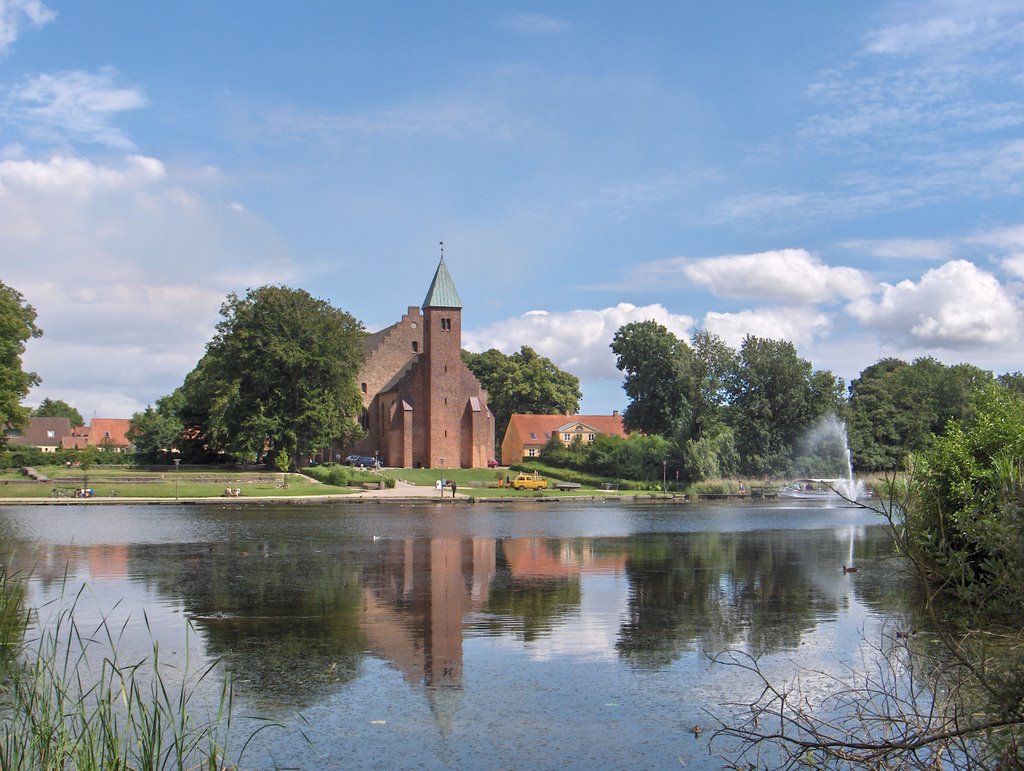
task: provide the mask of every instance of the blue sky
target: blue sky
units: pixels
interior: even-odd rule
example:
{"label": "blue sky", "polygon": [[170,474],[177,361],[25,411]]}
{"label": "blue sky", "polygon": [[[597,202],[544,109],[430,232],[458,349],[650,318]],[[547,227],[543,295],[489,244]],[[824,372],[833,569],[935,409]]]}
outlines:
{"label": "blue sky", "polygon": [[604,413],[627,405],[608,344],[619,325],[652,317],[682,336],[705,327],[737,346],[746,333],[793,340],[802,356],[848,380],[883,356],[965,361],[999,372],[1020,370],[1024,249],[1024,4],[1013,2],[564,3],[118,2],[0,1],[0,277],[35,305],[45,336],[30,343],[24,363],[44,378],[28,399],[63,398],[87,416],[125,417],[175,388],[203,353],[225,295],[272,282],[300,287],[380,329],[423,300],[444,240],[446,261],[463,300],[464,346],[512,352],[527,343],[583,380],[583,412]]}

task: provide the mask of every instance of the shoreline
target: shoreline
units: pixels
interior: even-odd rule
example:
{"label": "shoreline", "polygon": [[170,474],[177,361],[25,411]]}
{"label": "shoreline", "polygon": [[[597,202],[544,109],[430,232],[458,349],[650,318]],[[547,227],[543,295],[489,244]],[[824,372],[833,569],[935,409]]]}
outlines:
{"label": "shoreline", "polygon": [[423,494],[410,494],[406,489],[394,494],[384,494],[392,491],[364,491],[345,494],[278,496],[180,498],[162,498],[119,496],[96,496],[88,498],[0,498],[0,506],[23,505],[48,506],[95,506],[128,504],[137,505],[218,505],[222,507],[247,506],[263,503],[284,504],[290,503],[299,505],[315,503],[351,503],[368,504],[397,503],[405,505],[502,504],[577,502],[617,502],[686,503],[690,500],[683,494],[587,495],[500,497],[479,497],[458,493],[455,498],[448,496],[438,497],[435,490],[424,488]]}

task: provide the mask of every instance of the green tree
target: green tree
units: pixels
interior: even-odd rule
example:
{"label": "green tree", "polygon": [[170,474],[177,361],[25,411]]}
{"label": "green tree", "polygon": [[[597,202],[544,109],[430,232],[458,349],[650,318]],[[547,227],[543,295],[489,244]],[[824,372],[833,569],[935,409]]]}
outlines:
{"label": "green tree", "polygon": [[821,412],[823,405],[816,402],[811,386],[814,375],[809,361],[799,358],[793,344],[787,341],[766,339],[748,335],[743,341],[739,354],[739,364],[731,384],[730,411],[742,471],[751,474],[769,474],[783,472],[789,468],[794,445],[802,433]]}
{"label": "green tree", "polygon": [[999,375],[997,379],[1000,385],[1024,396],[1024,373],[1018,371],[1011,373],[1006,373]]}
{"label": "green tree", "polygon": [[530,347],[523,345],[519,352],[507,356],[494,348],[479,354],[462,351],[462,359],[488,393],[488,405],[495,417],[496,439],[500,443],[512,414],[577,414],[582,396],[579,378],[556,366],[550,359],[539,355]]}
{"label": "green tree", "polygon": [[68,417],[72,427],[79,427],[84,425],[84,421],[79,411],[62,400],[52,400],[45,397],[38,407],[32,412],[32,416],[37,417]]}
{"label": "green tree", "polygon": [[948,367],[930,357],[922,357],[909,364],[896,358],[885,358],[867,368],[851,383],[848,416],[851,451],[856,468],[867,470],[896,469],[908,454],[922,451],[931,445],[934,435],[941,434],[948,420],[969,418],[973,408],[971,395],[976,389],[992,380],[992,374],[966,363]]}
{"label": "green tree", "polygon": [[[25,344],[29,339],[41,337],[43,331],[35,325],[36,314],[35,309],[24,301],[24,297],[16,290],[0,282],[0,426],[10,425],[15,428],[23,428],[29,415],[29,410],[21,405],[21,401],[28,393],[31,388],[41,382],[36,373],[23,371],[21,358],[25,350]],[[5,441],[4,436],[0,435],[0,447]]]}
{"label": "green tree", "polygon": [[184,427],[180,414],[181,407],[184,400],[179,389],[170,395],[159,398],[154,406],[147,406],[145,410],[134,414],[127,434],[135,447],[135,453],[140,461],[152,463],[169,463],[174,456],[174,451],[182,451]]}
{"label": "green tree", "polygon": [[951,421],[929,449],[915,457],[909,499],[905,508],[906,546],[935,584],[974,606],[1004,614],[1018,622],[1024,593],[1024,397],[992,383],[984,384],[973,398],[971,419]]}
{"label": "green tree", "polygon": [[686,439],[698,442],[709,432],[715,432],[722,424],[729,397],[728,385],[735,374],[737,366],[737,353],[719,337],[705,330],[698,330],[691,337],[690,346],[693,354],[688,358],[688,380],[689,388],[688,399],[691,411],[691,425]]}
{"label": "green tree", "polygon": [[688,370],[691,365],[692,353],[688,345],[665,327],[652,320],[628,323],[615,332],[611,347],[617,358],[616,367],[625,373],[623,387],[630,401],[623,414],[623,421],[627,430],[675,438],[691,419],[691,404],[688,397],[692,390]]}
{"label": "green tree", "polygon": [[183,425],[197,424],[208,444],[239,457],[270,457],[286,449],[296,468],[315,448],[334,441],[348,443],[360,433],[355,419],[362,409],[355,375],[362,360],[363,326],[350,315],[303,291],[281,286],[264,286],[241,297],[231,293],[221,308],[222,319],[203,359],[186,379],[182,392],[188,406],[182,410]]}

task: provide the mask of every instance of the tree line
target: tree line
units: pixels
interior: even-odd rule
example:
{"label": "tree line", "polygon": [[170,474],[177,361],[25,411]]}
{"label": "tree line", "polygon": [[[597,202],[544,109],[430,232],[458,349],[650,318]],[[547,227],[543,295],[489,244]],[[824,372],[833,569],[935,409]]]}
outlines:
{"label": "tree line", "polygon": [[[737,350],[704,329],[684,340],[653,320],[626,324],[615,333],[611,344],[628,402],[622,416],[630,439],[604,438],[588,448],[549,448],[552,459],[607,475],[656,480],[667,474],[684,481],[741,475],[761,477],[808,471],[813,458],[801,447],[801,438],[818,422],[833,414],[847,423],[853,463],[860,472],[893,469],[909,454],[927,448],[949,420],[970,418],[972,392],[990,381],[1024,394],[1024,374],[1015,373],[998,377],[969,364],[947,366],[930,357],[908,362],[888,357],[865,369],[847,388],[842,379],[800,357],[792,343],[748,335]],[[172,450],[185,461],[291,459],[294,466],[323,446],[348,444],[359,437],[362,406],[356,379],[363,357],[364,326],[353,316],[303,291],[283,286],[267,286],[226,297],[214,337],[182,385],[133,416],[131,434],[141,460],[167,460]],[[509,356],[495,349],[479,353],[462,352],[464,361],[488,392],[499,443],[512,413],[575,414],[582,398],[579,379],[525,345]],[[15,290],[0,284],[0,417],[6,425],[21,427],[30,412],[19,403],[39,378],[19,365],[26,341],[40,335],[32,306]],[[82,415],[61,400],[46,400],[35,415],[65,415],[80,425]]]}
{"label": "tree line", "polygon": [[1024,394],[1024,375],[1016,373],[999,376],[969,364],[946,365],[928,356],[910,362],[888,357],[867,368],[848,386],[830,370],[816,370],[789,342],[746,335],[737,351],[711,332],[699,329],[687,342],[653,320],[626,324],[616,332],[612,345],[630,402],[623,413],[626,429],[664,438],[670,442],[670,462],[678,465],[688,480],[735,475],[764,476],[814,472],[814,458],[805,441],[809,431],[832,415],[846,423],[853,466],[863,472],[895,470],[908,455],[927,449],[949,421],[970,419],[973,408],[972,394],[989,382]]}

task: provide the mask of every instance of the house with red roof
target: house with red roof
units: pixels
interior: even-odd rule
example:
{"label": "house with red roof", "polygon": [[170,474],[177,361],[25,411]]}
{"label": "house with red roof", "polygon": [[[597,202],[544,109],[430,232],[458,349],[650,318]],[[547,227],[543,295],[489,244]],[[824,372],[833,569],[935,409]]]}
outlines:
{"label": "house with red roof", "polygon": [[592,443],[597,435],[604,434],[625,438],[627,434],[624,428],[622,418],[617,410],[610,415],[550,415],[512,414],[501,445],[501,459],[503,465],[510,465],[527,459],[540,457],[543,448],[552,436],[556,436],[567,447],[578,435],[584,444]]}
{"label": "house with red roof", "polygon": [[132,452],[133,444],[127,436],[131,423],[131,419],[107,418],[93,418],[88,426],[74,428],[69,436],[64,437],[61,443],[62,449],[73,449],[78,450],[90,447],[95,447],[103,451],[119,452]]}

